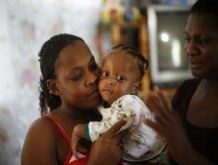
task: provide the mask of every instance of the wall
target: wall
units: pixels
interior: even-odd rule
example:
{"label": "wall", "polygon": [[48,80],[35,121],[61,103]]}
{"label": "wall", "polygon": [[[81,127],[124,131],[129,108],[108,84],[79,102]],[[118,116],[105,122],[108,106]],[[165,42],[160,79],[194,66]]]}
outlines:
{"label": "wall", "polygon": [[33,120],[39,117],[38,96],[39,67],[37,54],[43,42],[53,35],[59,33],[70,33],[78,35],[85,39],[95,55],[96,54],[95,37],[96,24],[99,20],[99,14],[101,6],[101,0],[8,0],[0,0],[0,75],[0,130],[0,164],[8,165],[15,164],[13,165],[20,164],[20,155],[22,146],[26,132]]}

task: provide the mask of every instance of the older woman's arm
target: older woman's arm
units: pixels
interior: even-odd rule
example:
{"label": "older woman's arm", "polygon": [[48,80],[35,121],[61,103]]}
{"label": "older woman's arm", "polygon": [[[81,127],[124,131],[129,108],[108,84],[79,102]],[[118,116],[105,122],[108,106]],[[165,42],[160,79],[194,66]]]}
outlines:
{"label": "older woman's arm", "polygon": [[146,104],[153,113],[154,114],[155,122],[152,121],[148,119],[144,119],[145,124],[146,124],[153,128],[154,129],[162,136],[167,140],[168,145],[168,149],[171,156],[177,163],[182,164],[205,164],[213,164],[197,152],[194,149],[188,138],[185,130],[180,118],[177,113],[173,111],[171,105],[161,91],[157,88],[155,88],[154,92],[149,93],[145,98],[146,102]]}

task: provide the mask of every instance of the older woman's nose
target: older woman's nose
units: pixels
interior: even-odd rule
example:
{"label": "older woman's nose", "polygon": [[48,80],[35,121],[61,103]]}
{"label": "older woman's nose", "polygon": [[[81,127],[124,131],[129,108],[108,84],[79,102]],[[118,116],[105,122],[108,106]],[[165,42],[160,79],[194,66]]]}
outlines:
{"label": "older woman's nose", "polygon": [[198,50],[197,46],[194,41],[190,40],[192,41],[190,41],[187,43],[186,43],[185,47],[185,51],[188,56],[193,56],[197,54]]}

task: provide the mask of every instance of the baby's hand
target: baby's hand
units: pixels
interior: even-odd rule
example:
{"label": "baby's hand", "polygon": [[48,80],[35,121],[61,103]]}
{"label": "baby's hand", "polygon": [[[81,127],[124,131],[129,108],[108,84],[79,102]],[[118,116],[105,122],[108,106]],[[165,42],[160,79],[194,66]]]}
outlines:
{"label": "baby's hand", "polygon": [[78,160],[79,158],[77,151],[81,151],[85,149],[83,148],[81,148],[79,144],[80,139],[83,138],[83,132],[84,126],[85,125],[79,124],[75,126],[73,130],[73,132],[71,138],[71,148],[73,153]]}
{"label": "baby's hand", "polygon": [[80,138],[78,137],[74,131],[73,132],[71,138],[71,148],[73,153],[78,160],[77,147],[79,143]]}

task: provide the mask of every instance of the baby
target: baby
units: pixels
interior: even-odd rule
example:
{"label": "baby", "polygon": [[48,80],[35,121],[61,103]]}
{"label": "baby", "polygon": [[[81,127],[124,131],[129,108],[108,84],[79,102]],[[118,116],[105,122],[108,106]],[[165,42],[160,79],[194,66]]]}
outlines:
{"label": "baby", "polygon": [[141,117],[143,116],[153,119],[151,114],[149,110],[143,102],[137,95],[140,90],[141,81],[145,72],[147,68],[148,63],[146,59],[133,47],[126,45],[119,45],[112,48],[102,62],[100,79],[99,82],[99,91],[102,97],[103,101],[103,105],[99,107],[99,111],[102,116],[102,120],[90,122],[86,124],[78,124],[74,129],[72,135],[72,148],[74,153],[77,154],[76,151],[79,146],[79,140],[82,138],[90,139],[92,142],[97,139],[113,125],[120,120],[126,120],[126,124],[119,131],[123,130],[128,129],[128,133],[125,137],[122,142],[124,149],[124,160],[134,161],[135,160],[146,160],[146,159],[156,155],[157,148],[162,148],[165,143],[161,143],[161,147],[160,146],[158,141],[158,137],[155,131],[141,122]]}

